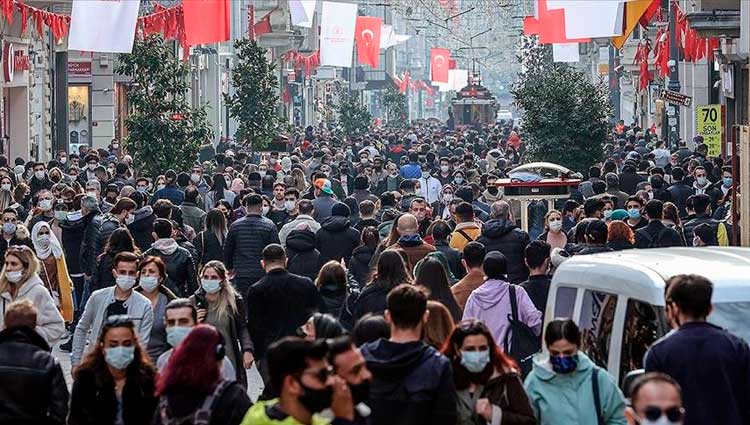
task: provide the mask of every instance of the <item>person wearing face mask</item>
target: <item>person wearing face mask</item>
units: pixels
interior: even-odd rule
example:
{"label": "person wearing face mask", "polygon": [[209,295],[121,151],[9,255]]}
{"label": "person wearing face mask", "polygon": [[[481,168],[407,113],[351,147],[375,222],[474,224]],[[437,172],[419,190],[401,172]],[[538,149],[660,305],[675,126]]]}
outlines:
{"label": "person wearing face mask", "polygon": [[236,380],[247,388],[247,380],[246,369],[251,368],[255,360],[254,354],[255,350],[249,331],[244,299],[228,281],[226,267],[219,261],[210,261],[201,269],[201,286],[188,298],[196,306],[198,322],[213,325],[222,335],[226,344],[226,355],[236,370]]}
{"label": "person wearing face mask", "polygon": [[545,225],[545,232],[540,235],[538,239],[546,242],[553,248],[557,247],[564,248],[569,242],[568,236],[563,230],[563,218],[561,212],[556,210],[551,210],[546,214],[544,219]]}
{"label": "person wearing face mask", "polygon": [[32,197],[36,195],[40,191],[44,189],[50,190],[54,184],[48,177],[46,167],[44,163],[40,162],[36,163],[33,163],[33,173],[31,178],[29,182],[29,186],[31,190]]}
{"label": "person wearing face mask", "polygon": [[386,192],[398,191],[402,182],[403,182],[404,178],[400,175],[396,164],[389,162],[387,166],[387,172],[386,176],[381,179],[378,183],[376,192],[379,196]]}
{"label": "person wearing face mask", "polygon": [[739,425],[748,423],[748,405],[750,398],[748,371],[750,367],[750,349],[743,339],[707,321],[713,310],[712,299],[714,284],[705,277],[696,275],[675,275],[666,282],[665,295],[666,315],[673,331],[653,344],[646,353],[644,364],[646,372],[659,372],[671,376],[681,387],[685,410],[684,425],[719,424]]}
{"label": "person wearing face mask", "polygon": [[364,425],[370,413],[370,409],[367,404],[369,401],[369,390],[372,379],[372,373],[368,370],[361,352],[354,344],[352,340],[349,336],[344,336],[333,339],[329,344],[329,348],[328,359],[336,375],[343,379],[349,388],[354,406],[354,420],[351,422],[355,425]]}
{"label": "person wearing face mask", "polygon": [[431,206],[433,218],[440,218],[444,220],[447,220],[451,218],[450,204],[454,199],[454,188],[451,184],[447,184],[442,187],[441,198],[437,201],[433,202]]}
{"label": "person wearing face mask", "polygon": [[148,299],[139,293],[133,290],[137,282],[137,265],[139,258],[135,254],[128,252],[121,252],[115,256],[112,271],[116,282],[115,286],[103,288],[95,291],[91,294],[74,332],[71,356],[71,363],[73,367],[78,366],[82,358],[96,349],[104,323],[108,317],[120,315],[128,315],[136,322],[140,342],[147,347],[150,336],[153,319],[153,310]]}
{"label": "person wearing face mask", "polygon": [[4,256],[6,251],[10,246],[17,245],[24,245],[33,248],[33,246],[25,226],[18,221],[18,215],[16,209],[7,206],[2,212],[2,238],[0,238],[0,256]]}
{"label": "person wearing face mask", "polygon": [[453,180],[452,182],[455,187],[459,187],[464,185],[466,183],[465,179],[465,175],[463,171],[458,170],[454,172],[453,176]]}
{"label": "person wearing face mask", "polygon": [[116,315],[107,318],[104,322],[101,333],[96,335],[91,345],[95,346],[75,370],[68,424],[73,425],[93,425],[112,424],[137,425],[150,423],[156,409],[158,400],[154,394],[157,373],[144,349],[137,319],[124,315]]}
{"label": "person wearing face mask", "polygon": [[653,372],[645,374],[632,383],[630,396],[631,402],[625,413],[629,425],[683,425],[685,413],[680,386],[675,380],[666,374]]}
{"label": "person wearing face mask", "polygon": [[471,319],[458,323],[441,351],[452,363],[457,396],[456,406],[458,414],[457,425],[472,425],[497,423],[512,424],[536,424],[534,413],[524,390],[515,362],[497,347],[489,330],[483,322]]}
{"label": "person wearing face mask", "polygon": [[43,338],[48,345],[52,346],[62,337],[65,331],[64,320],[54,300],[39,275],[40,266],[33,250],[26,246],[10,246],[4,255],[4,266],[0,272],[0,329],[5,328],[3,316],[7,308],[12,302],[22,300],[30,300],[38,312],[37,325],[34,330]]}
{"label": "person wearing face mask", "polygon": [[543,337],[548,351],[534,356],[533,370],[526,379],[524,385],[539,425],[566,424],[595,425],[623,425],[627,424],[624,414],[625,400],[613,377],[605,370],[596,365],[580,348],[581,342],[581,333],[577,325],[571,319],[559,319],[551,321],[547,326]]}
{"label": "person wearing face mask", "polygon": [[421,175],[419,179],[419,190],[417,194],[420,197],[424,198],[430,204],[438,201],[442,190],[442,185],[440,181],[431,175],[430,165],[425,163],[421,165]]}
{"label": "person wearing face mask", "polygon": [[445,157],[441,157],[439,161],[439,171],[434,177],[443,185],[450,184],[453,180],[453,175],[451,171],[452,170],[449,158]]}
{"label": "person wearing face mask", "polygon": [[648,224],[648,219],[644,218],[642,213],[644,202],[643,198],[637,195],[634,195],[629,197],[625,206],[628,214],[628,218],[625,221],[628,226],[634,231],[646,227]]}
{"label": "person wearing face mask", "polygon": [[112,232],[119,228],[123,228],[132,223],[134,218],[133,213],[137,207],[136,203],[132,200],[128,198],[123,198],[118,200],[109,213],[105,214],[102,218],[101,224],[99,228],[99,232],[95,247],[95,255],[97,256],[102,253]]}
{"label": "person wearing face mask", "polygon": [[138,264],[138,284],[137,291],[149,299],[153,310],[153,322],[149,341],[146,348],[151,359],[157,359],[167,350],[168,346],[166,331],[166,326],[164,318],[166,305],[172,300],[176,298],[175,294],[162,284],[166,281],[166,268],[162,260],[157,257],[146,257]]}
{"label": "person wearing face mask", "polygon": [[56,305],[60,310],[64,320],[68,323],[72,322],[74,313],[73,300],[73,288],[67,267],[63,250],[56,236],[52,231],[51,226],[45,222],[39,222],[32,228],[31,237],[37,257],[40,261],[40,269],[39,276],[52,295]]}
{"label": "person wearing face mask", "polygon": [[159,258],[163,261],[166,268],[166,281],[163,283],[173,292],[181,296],[187,296],[195,291],[198,287],[198,283],[196,275],[196,267],[192,256],[189,250],[179,245],[173,236],[174,234],[174,228],[171,221],[163,218],[159,218],[154,221],[152,236],[154,240],[152,247],[144,252],[144,256],[155,256]]}
{"label": "person wearing face mask", "polygon": [[[706,169],[702,166],[698,166],[694,170],[695,181],[692,186],[694,195],[706,195],[710,197],[711,205],[712,210],[715,209],[722,197],[722,191],[712,185],[707,176],[708,176]],[[731,173],[729,173],[729,177],[731,178]]]}

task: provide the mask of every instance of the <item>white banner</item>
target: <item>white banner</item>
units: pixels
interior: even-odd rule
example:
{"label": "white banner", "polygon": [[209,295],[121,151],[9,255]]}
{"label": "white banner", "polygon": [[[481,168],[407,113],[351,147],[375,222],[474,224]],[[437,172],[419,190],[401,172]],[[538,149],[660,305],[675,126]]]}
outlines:
{"label": "white banner", "polygon": [[131,53],[133,44],[140,3],[140,0],[74,0],[72,10],[69,36],[68,41],[68,49],[95,52]]}
{"label": "white banner", "polygon": [[353,52],[357,11],[357,4],[351,3],[338,3],[323,1],[322,6],[320,50],[320,56],[321,66],[334,66],[350,68],[352,64],[352,58]]}
{"label": "white banner", "polygon": [[623,31],[624,0],[603,0],[591,1],[569,0],[547,0],[547,10],[564,9],[566,38],[570,39],[587,38],[607,38],[622,35]]}
{"label": "white banner", "polygon": [[553,58],[554,62],[579,62],[580,59],[579,54],[579,43],[553,43]]}
{"label": "white banner", "polygon": [[289,0],[289,5],[292,25],[307,28],[312,28],[313,22],[313,16],[315,11],[317,0]]}
{"label": "white banner", "polygon": [[381,24],[381,36],[380,49],[386,49],[395,45],[396,45],[394,33],[392,25],[386,24]]}
{"label": "white banner", "polygon": [[450,69],[449,72],[449,81],[446,83],[434,82],[433,80],[432,84],[438,86],[439,92],[459,91],[467,86],[468,82],[469,70],[463,69]]}

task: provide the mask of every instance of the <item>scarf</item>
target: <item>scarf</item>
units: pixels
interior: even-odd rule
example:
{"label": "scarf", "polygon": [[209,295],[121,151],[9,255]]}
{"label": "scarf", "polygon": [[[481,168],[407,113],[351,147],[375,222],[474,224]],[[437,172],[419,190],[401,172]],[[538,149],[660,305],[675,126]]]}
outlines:
{"label": "scarf", "polygon": [[[41,260],[46,260],[51,254],[57,259],[62,258],[63,252],[60,244],[56,236],[47,222],[41,221],[34,225],[32,232],[32,240],[37,256]],[[39,232],[45,227],[49,232],[49,241],[41,241],[39,237]]]}
{"label": "scarf", "polygon": [[164,254],[169,255],[173,254],[179,246],[176,241],[172,238],[160,238],[151,245],[157,250]]}

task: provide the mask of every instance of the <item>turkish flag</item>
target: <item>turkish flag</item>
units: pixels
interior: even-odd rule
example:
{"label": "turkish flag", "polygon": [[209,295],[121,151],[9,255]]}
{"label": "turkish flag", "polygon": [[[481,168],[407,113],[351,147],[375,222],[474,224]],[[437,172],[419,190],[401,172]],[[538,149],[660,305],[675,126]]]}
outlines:
{"label": "turkish flag", "polygon": [[529,16],[524,18],[523,25],[523,31],[524,35],[538,35],[540,44],[561,43],[587,42],[591,39],[568,39],[566,35],[565,18],[565,9],[557,9],[549,10],[547,6],[547,0],[538,0],[537,7],[537,12],[535,16]]}
{"label": "turkish flag", "polygon": [[355,39],[359,64],[368,64],[373,68],[377,68],[379,64],[380,42],[381,35],[382,19],[377,17],[358,16],[356,20],[355,33]]}
{"label": "turkish flag", "polygon": [[268,33],[272,33],[272,28],[270,20],[271,13],[266,14],[261,20],[254,24],[254,35],[257,36]]}
{"label": "turkish flag", "polygon": [[229,0],[183,0],[182,4],[183,6],[184,22],[187,44],[192,45],[205,44],[226,41],[230,39],[230,18],[231,8]]}
{"label": "turkish flag", "polygon": [[442,48],[431,48],[431,70],[432,82],[448,83],[449,79],[449,72],[450,50]]}

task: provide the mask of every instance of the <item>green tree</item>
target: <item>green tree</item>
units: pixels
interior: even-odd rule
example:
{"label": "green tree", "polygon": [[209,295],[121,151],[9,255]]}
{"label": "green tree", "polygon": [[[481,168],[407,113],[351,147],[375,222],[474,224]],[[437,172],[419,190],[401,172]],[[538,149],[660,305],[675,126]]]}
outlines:
{"label": "green tree", "polygon": [[592,83],[587,75],[564,63],[553,63],[550,46],[538,45],[536,39],[523,39],[519,59],[522,69],[519,78],[512,91],[515,104],[523,111],[524,130],[527,149],[525,158],[535,161],[544,161],[556,163],[577,171],[582,172],[603,157],[603,148],[608,130],[608,120],[612,112],[607,83],[601,80]]}
{"label": "green tree", "polygon": [[354,96],[342,94],[340,98],[341,100],[337,108],[339,115],[339,122],[346,136],[352,137],[361,135],[369,129],[372,119],[371,115],[365,106],[360,103],[358,99]]}
{"label": "green tree", "polygon": [[142,173],[157,175],[168,169],[180,170],[189,169],[196,160],[199,148],[203,141],[213,137],[206,119],[206,113],[204,107],[192,108],[186,97],[188,86],[188,66],[176,58],[173,47],[159,35],[153,35],[142,41],[135,41],[132,53],[120,55],[116,72],[121,75],[131,76],[133,82],[128,93],[128,99],[131,109],[124,123],[129,133],[123,144],[132,156],[137,170]]}
{"label": "green tree", "polygon": [[234,90],[233,94],[225,96],[225,100],[229,107],[230,116],[238,122],[235,138],[238,144],[248,145],[255,149],[262,148],[268,145],[278,134],[280,120],[277,110],[279,99],[277,92],[278,86],[278,80],[275,71],[275,66],[266,60],[266,49],[259,46],[255,40],[242,39],[235,41],[234,46],[237,57],[237,61],[232,70],[231,79]]}
{"label": "green tree", "polygon": [[382,102],[387,111],[386,119],[389,126],[401,127],[407,124],[408,120],[408,107],[406,95],[403,94],[393,87],[388,87],[383,93]]}

